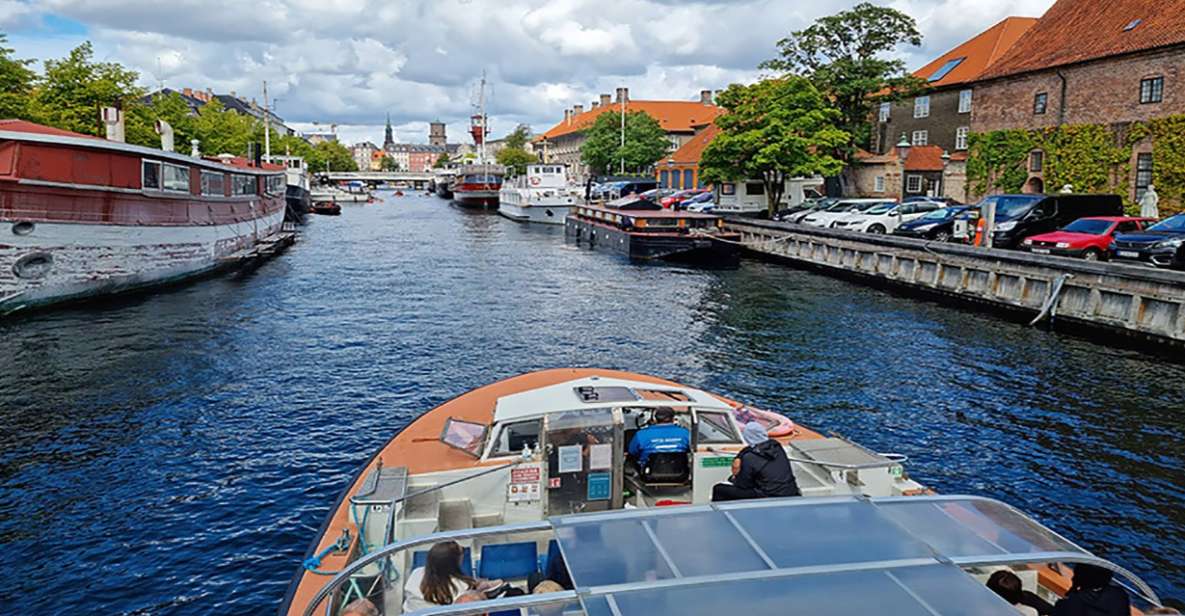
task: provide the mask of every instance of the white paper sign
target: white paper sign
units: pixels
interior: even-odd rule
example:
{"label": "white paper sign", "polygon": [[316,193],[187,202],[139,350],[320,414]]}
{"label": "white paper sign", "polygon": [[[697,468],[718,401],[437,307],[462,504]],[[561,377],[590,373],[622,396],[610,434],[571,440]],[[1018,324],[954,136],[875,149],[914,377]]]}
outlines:
{"label": "white paper sign", "polygon": [[579,472],[583,470],[582,457],[582,445],[570,445],[558,447],[558,473]]}
{"label": "white paper sign", "polygon": [[589,470],[597,470],[610,469],[612,466],[612,444],[596,444],[590,446],[589,460]]}

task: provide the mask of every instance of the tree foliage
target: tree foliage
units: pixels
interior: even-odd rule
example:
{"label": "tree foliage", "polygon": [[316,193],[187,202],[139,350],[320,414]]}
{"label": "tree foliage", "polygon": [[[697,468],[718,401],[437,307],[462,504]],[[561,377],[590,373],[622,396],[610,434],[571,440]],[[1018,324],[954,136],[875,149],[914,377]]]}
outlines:
{"label": "tree foliage", "polygon": [[85,42],[72,50],[65,58],[44,61],[44,74],[38,83],[30,102],[31,115],[40,122],[68,130],[86,134],[101,135],[104,131],[99,114],[100,108],[108,106],[123,107],[134,102],[144,94],[135,84],[139,74],[116,63],[94,62],[92,44]]}
{"label": "tree foliage", "polygon": [[[925,84],[908,74],[904,60],[885,58],[900,45],[920,46],[922,37],[913,18],[898,10],[863,2],[846,11],[819,19],[812,25],[777,42],[780,57],[762,63],[761,68],[785,74],[796,74],[808,77],[833,103],[841,113],[840,127],[853,135],[852,146],[868,147],[871,136],[871,116],[874,106],[881,101],[915,94]],[[843,154],[846,160],[854,150],[849,147]]]}
{"label": "tree foliage", "polygon": [[444,168],[448,165],[450,161],[449,156],[447,152],[442,152],[439,156],[433,165],[433,168]]}
{"label": "tree foliage", "polygon": [[529,136],[529,127],[520,124],[505,140],[505,146],[497,152],[495,159],[498,164],[507,168],[509,174],[513,176],[525,174],[527,164],[538,162],[538,156],[525,150],[526,143]]}
{"label": "tree foliage", "polygon": [[748,86],[733,84],[717,98],[717,104],[727,110],[714,121],[720,131],[703,152],[700,163],[700,175],[706,182],[718,183],[760,178],[764,185],[769,214],[776,213],[786,180],[793,177],[828,176],[837,174],[843,169],[843,162],[832,154],[850,140],[849,134],[837,126],[842,116],[806,78],[789,76],[783,78],[766,80]]}
{"label": "tree foliage", "polygon": [[625,142],[622,146],[620,116],[616,113],[601,113],[586,133],[586,139],[581,149],[582,160],[597,173],[604,174],[617,171],[624,160],[625,169],[630,172],[640,173],[649,171],[654,163],[669,152],[671,144],[658,121],[644,112],[628,112],[625,117]]}
{"label": "tree foliage", "polygon": [[380,169],[383,171],[399,171],[400,169],[398,162],[393,157],[388,154],[384,153],[380,162]]}
{"label": "tree foliage", "polygon": [[14,50],[6,46],[7,36],[0,32],[0,118],[13,118],[28,119],[30,115],[28,104],[28,99],[33,90],[36,75],[29,67],[33,61],[17,59],[13,57]]}

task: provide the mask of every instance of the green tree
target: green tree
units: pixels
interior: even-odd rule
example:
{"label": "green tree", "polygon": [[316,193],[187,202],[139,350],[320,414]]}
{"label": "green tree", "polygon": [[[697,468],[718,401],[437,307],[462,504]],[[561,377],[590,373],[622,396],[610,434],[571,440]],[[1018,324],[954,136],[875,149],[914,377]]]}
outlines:
{"label": "green tree", "polygon": [[836,125],[843,120],[841,112],[830,105],[824,96],[805,78],[791,76],[763,81],[747,86],[733,84],[718,97],[717,104],[727,110],[714,121],[720,131],[705,150],[700,161],[701,176],[708,182],[718,183],[760,178],[763,182],[770,216],[776,212],[788,178],[836,175],[843,169],[843,162],[832,154],[850,140],[850,135]]}
{"label": "green tree", "polygon": [[106,106],[124,106],[128,103],[133,103],[144,94],[135,84],[138,74],[117,63],[94,62],[91,42],[86,42],[73,49],[63,60],[45,60],[43,75],[30,102],[32,115],[40,121],[59,128],[87,134],[99,135],[103,133],[99,110]]}
{"label": "green tree", "polygon": [[619,169],[624,159],[624,168],[631,172],[644,172],[649,170],[653,164],[669,152],[671,144],[658,121],[644,112],[627,112],[625,120],[625,142],[622,146],[620,114],[603,112],[586,132],[586,140],[581,149],[582,160],[598,173],[610,173]]}
{"label": "green tree", "polygon": [[198,139],[201,152],[206,155],[215,155],[225,153],[241,156],[248,155],[248,144],[254,141],[256,129],[256,119],[225,109],[218,100],[214,99],[202,106],[197,115],[193,120],[193,138]]}
{"label": "green tree", "polygon": [[187,153],[190,148],[190,142],[195,136],[195,118],[190,108],[177,92],[166,93],[156,93],[147,104],[139,103],[131,104],[125,108],[126,137],[128,142],[150,147],[159,147],[160,139],[155,130],[155,122],[160,119],[165,121],[173,128],[175,149]]}
{"label": "green tree", "polygon": [[445,168],[449,164],[450,160],[449,156],[447,152],[442,152],[433,165],[433,168]]}
{"label": "green tree", "polygon": [[506,147],[497,152],[495,159],[497,163],[507,168],[509,175],[514,176],[525,174],[527,165],[538,162],[538,158],[535,154],[528,152],[525,149]]}
{"label": "green tree", "polygon": [[797,31],[777,43],[780,57],[762,63],[759,67],[785,74],[805,75],[831,100],[841,113],[841,127],[853,136],[851,144],[839,153],[846,161],[857,146],[867,147],[871,137],[871,119],[874,106],[880,102],[915,94],[925,83],[909,74],[903,60],[887,57],[901,44],[920,46],[922,37],[913,18],[898,10],[863,2],[848,10],[819,19],[805,30]]}
{"label": "green tree", "polygon": [[524,124],[519,124],[516,129],[505,138],[505,144],[506,148],[511,148],[525,150],[526,143],[530,136],[530,128]]}
{"label": "green tree", "polygon": [[310,172],[339,171],[358,171],[357,166],[350,151],[341,143],[334,141],[322,141],[313,146],[303,155],[308,165]]}
{"label": "green tree", "polygon": [[12,57],[14,50],[6,47],[7,36],[0,32],[0,119],[13,118],[28,119],[30,115],[27,101],[33,89],[36,75],[29,67],[31,60],[22,60]]}
{"label": "green tree", "polygon": [[399,171],[400,168],[396,160],[388,154],[384,154],[381,160],[380,167],[382,171]]}

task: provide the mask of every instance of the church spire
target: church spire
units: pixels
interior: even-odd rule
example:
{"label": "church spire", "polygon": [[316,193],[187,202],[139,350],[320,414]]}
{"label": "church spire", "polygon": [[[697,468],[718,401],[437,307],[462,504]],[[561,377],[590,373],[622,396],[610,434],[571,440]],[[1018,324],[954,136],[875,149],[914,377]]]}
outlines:
{"label": "church spire", "polygon": [[384,150],[388,150],[394,146],[393,133],[389,112],[388,111],[386,118],[385,134],[383,148]]}

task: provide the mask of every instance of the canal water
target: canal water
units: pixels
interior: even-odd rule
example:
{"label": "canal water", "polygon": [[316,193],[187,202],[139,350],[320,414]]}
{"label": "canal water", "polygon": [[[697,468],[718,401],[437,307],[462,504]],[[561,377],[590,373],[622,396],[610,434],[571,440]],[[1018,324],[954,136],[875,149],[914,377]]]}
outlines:
{"label": "canal water", "polygon": [[431,196],[388,197],[384,203],[344,206],[340,218],[315,218],[289,253],[251,273],[227,275],[159,294],[40,314],[0,325],[0,600],[8,613],[196,614],[274,611],[311,538],[352,472],[397,429],[431,406],[477,386],[525,371],[558,366],[602,366],[658,374],[774,409],[824,432],[838,432],[877,450],[908,454],[910,474],[942,492],[982,494],[1013,503],[1069,537],[1135,570],[1165,596],[1185,600],[1185,366],[977,314],[921,302],[777,265],[749,261],[727,272],[637,263],[565,244],[562,229],[525,226],[488,213],[462,211]]}

